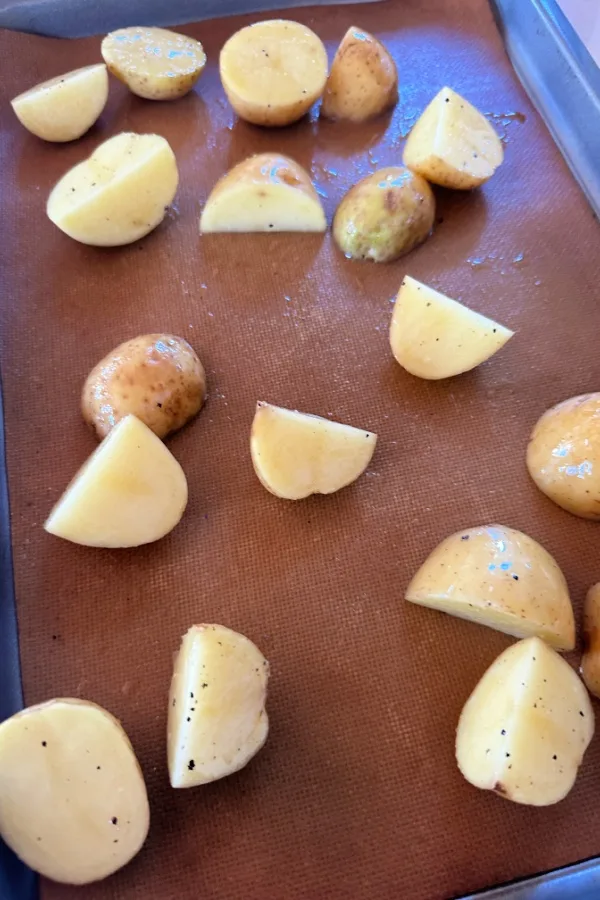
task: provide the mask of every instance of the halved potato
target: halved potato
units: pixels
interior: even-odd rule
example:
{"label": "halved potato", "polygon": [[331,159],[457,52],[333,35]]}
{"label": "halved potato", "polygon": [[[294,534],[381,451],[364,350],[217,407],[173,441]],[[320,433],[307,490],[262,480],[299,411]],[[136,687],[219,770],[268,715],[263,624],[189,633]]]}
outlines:
{"label": "halved potato", "polygon": [[279,232],[283,231],[322,232],[326,230],[326,220],[322,205],[307,172],[295,161],[279,154],[266,153],[253,156],[241,162],[221,178],[209,196],[200,219],[200,233],[219,232]]}
{"label": "halved potato", "polygon": [[583,620],[583,631],[584,651],[582,657],[580,670],[584,681],[589,691],[600,699],[600,582],[590,588],[585,598]]}
{"label": "halved potato", "polygon": [[170,532],[181,519],[187,503],[187,483],[182,468],[163,443],[150,429],[132,414],[119,421],[79,471],[51,513],[44,527],[50,533],[75,543],[90,546],[116,548],[137,546],[158,540]]}
{"label": "halved potato", "polygon": [[376,434],[315,416],[258,402],[251,433],[251,454],[255,472],[265,488],[278,497],[292,500],[301,499],[315,493],[326,494],[332,493],[355,481],[366,469],[373,455],[377,439]]}
{"label": "halved potato", "polygon": [[234,773],[246,765],[265,743],[268,733],[268,719],[265,707],[269,672],[268,663],[259,650],[248,638],[222,625],[204,624],[191,627],[183,638],[175,663],[169,698],[168,719],[168,766],[172,788],[185,788],[207,783]]}
{"label": "halved potato", "polygon": [[116,246],[130,243],[148,234],[162,221],[177,189],[178,173],[175,157],[167,141],[159,135],[148,134],[122,133],[101,144],[90,157],[67,172],[51,192],[47,205],[47,215],[62,231],[81,243],[99,246]]}
{"label": "halved potato", "polygon": [[76,699],[57,699],[22,711],[0,725],[0,835],[19,857],[34,870],[55,881],[79,885],[105,878],[129,862],[142,847],[149,829],[149,807],[144,779],[132,747],[120,723],[108,712],[95,704]]}
{"label": "halved potato", "polygon": [[393,59],[383,44],[366,31],[352,26],[346,33],[335,55],[326,84],[321,107],[321,115],[328,118],[362,122],[378,115],[395,104],[398,98],[398,73]]}
{"label": "halved potato", "polygon": [[511,646],[499,656],[478,683],[461,713],[456,736],[456,758],[462,774],[473,785],[518,803],[545,807],[562,800],[571,790],[584,754],[594,734],[594,713],[584,685],[565,660],[538,638],[532,637]]}
{"label": "halved potato", "polygon": [[502,525],[488,525],[465,530],[449,536],[432,552],[411,581],[406,593],[406,599],[414,603],[454,615],[520,638],[537,635],[557,649],[572,650],[575,645],[575,628],[573,611],[566,581],[557,563],[545,549],[528,535]]}
{"label": "halved potato", "polygon": [[315,33],[302,24],[287,20],[271,20],[255,23],[236,32],[223,46],[219,61],[221,81],[231,105],[240,117],[254,124],[266,126],[285,126],[301,118],[323,92],[327,76],[327,55],[323,43]]}
{"label": "halved potato", "polygon": [[45,140],[53,142],[65,142],[75,140],[87,132],[100,116],[106,104],[108,96],[108,77],[105,64],[96,64],[71,71],[39,84],[13,99],[11,105],[21,124],[33,134]]}
{"label": "halved potato", "polygon": [[405,276],[395,302],[390,332],[390,342],[393,354],[400,365],[413,375],[430,380],[447,378],[471,370],[500,350],[513,335],[512,331],[492,320],[467,308],[460,303],[415,280],[409,276]]}
{"label": "halved potato", "polygon": [[406,166],[421,175],[429,181],[447,188],[462,189],[471,189],[480,185],[490,178],[503,160],[503,149],[500,139],[486,118],[466,100],[448,87],[444,87],[429,104],[410,132],[404,150],[403,161]]}

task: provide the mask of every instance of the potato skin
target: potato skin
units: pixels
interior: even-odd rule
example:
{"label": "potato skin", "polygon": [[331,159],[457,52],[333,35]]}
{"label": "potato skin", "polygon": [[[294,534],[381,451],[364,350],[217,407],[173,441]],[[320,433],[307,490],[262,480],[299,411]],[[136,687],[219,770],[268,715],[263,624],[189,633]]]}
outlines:
{"label": "potato skin", "polygon": [[84,384],[81,403],[84,420],[94,428],[99,438],[103,439],[117,422],[132,413],[150,428],[158,437],[163,438],[180,428],[202,408],[206,394],[206,379],[203,366],[193,349],[185,339],[169,334],[146,334],[125,342],[114,349],[93,368]]}
{"label": "potato skin", "polygon": [[584,649],[581,662],[580,671],[588,690],[595,696],[600,698],[600,582],[589,588],[585,599],[583,617],[583,641]]}
{"label": "potato skin", "polygon": [[321,109],[321,116],[331,119],[342,119],[360,123],[378,115],[395,104],[398,99],[398,73],[393,59],[384,46],[369,33],[352,26],[342,40],[334,58],[324,92]]}

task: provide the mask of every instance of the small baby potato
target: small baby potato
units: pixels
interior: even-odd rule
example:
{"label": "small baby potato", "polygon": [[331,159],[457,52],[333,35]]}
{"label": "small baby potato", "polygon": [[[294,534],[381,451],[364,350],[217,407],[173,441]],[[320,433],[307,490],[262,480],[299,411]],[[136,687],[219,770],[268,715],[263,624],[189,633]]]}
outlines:
{"label": "small baby potato", "polygon": [[102,41],[101,52],[110,72],[127,85],[130,90],[139,97],[154,100],[173,100],[182,97],[191,90],[203,72],[206,62],[206,55],[200,42],[187,36],[165,29],[154,27],[139,26],[124,28],[110,33]]}
{"label": "small baby potato", "polygon": [[219,64],[222,84],[230,103],[240,118],[257,125],[276,127],[288,125],[300,119],[323,92],[327,76],[327,55],[324,45],[317,35],[304,25],[288,20],[270,20],[253,24],[238,31],[226,42],[221,52]]}
{"label": "small baby potato", "polygon": [[96,64],[69,72],[37,85],[20,95],[11,101],[12,108],[22,125],[39,138],[53,142],[67,142],[77,139],[90,129],[100,116],[106,104],[108,96],[108,77],[105,64]]}
{"label": "small baby potato", "polygon": [[418,175],[402,167],[390,167],[379,170],[364,178],[348,191],[335,213],[333,224],[334,239],[347,258],[372,260],[376,262],[386,262],[394,260],[407,253],[425,240],[432,230],[435,214],[435,200],[429,184]]}
{"label": "small baby potato", "polygon": [[539,489],[559,506],[573,514],[586,519],[600,520],[600,393],[590,393],[565,400],[547,411],[538,421],[533,430],[527,450],[527,467],[531,477]]}
{"label": "small baby potato", "polygon": [[321,116],[332,119],[347,120],[360,123],[378,115],[395,104],[398,99],[398,73],[393,59],[383,44],[366,31],[352,26],[345,35],[335,55],[326,85],[321,107]]}
{"label": "small baby potato", "polygon": [[584,651],[582,657],[580,670],[584,681],[589,691],[595,696],[600,698],[600,582],[591,587],[587,593],[584,606],[583,621],[583,633]]}
{"label": "small baby potato", "polygon": [[199,412],[206,397],[206,379],[203,366],[190,344],[182,338],[168,334],[147,334],[125,342],[113,350],[94,367],[84,385],[81,404],[84,420],[94,428],[99,438],[103,440],[115,424],[127,415],[133,414],[161,438],[179,429]]}

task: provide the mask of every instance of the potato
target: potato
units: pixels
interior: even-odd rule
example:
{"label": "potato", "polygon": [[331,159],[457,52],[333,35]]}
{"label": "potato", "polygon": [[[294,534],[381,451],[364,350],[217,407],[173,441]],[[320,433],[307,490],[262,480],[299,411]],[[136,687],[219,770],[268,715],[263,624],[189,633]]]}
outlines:
{"label": "potato", "polygon": [[133,414],[161,438],[177,430],[198,413],[204,402],[206,394],[206,379],[203,366],[190,344],[180,337],[161,333],[143,335],[120,344],[95,366],[84,384],[81,403],[84,420],[94,428],[99,438],[103,440],[115,424],[127,415]]}
{"label": "potato", "polygon": [[289,231],[322,232],[326,230],[326,220],[322,205],[307,172],[295,161],[279,154],[266,153],[253,156],[241,162],[221,178],[209,196],[200,219],[200,233],[221,232],[274,232]]}
{"label": "potato", "polygon": [[185,788],[207,783],[229,775],[244,767],[265,743],[268,732],[268,717],[265,709],[269,666],[259,649],[246,637],[221,625],[209,624],[192,626],[182,640],[181,648],[176,656],[168,706],[168,766],[172,788]]}
{"label": "potato", "polygon": [[579,517],[595,520],[600,520],[600,392],[582,395],[563,401],[546,412],[535,425],[528,445],[526,461],[529,474],[539,489],[559,506]]}
{"label": "potato", "polygon": [[558,650],[572,650],[575,645],[575,629],[573,611],[565,579],[557,563],[541,545],[525,534],[502,525],[491,525],[472,528],[454,534],[444,540],[430,555],[413,578],[406,592],[406,599],[413,603],[448,613],[520,638],[538,635]]}
{"label": "potato", "polygon": [[120,723],[108,712],[95,704],[75,699],[57,699],[22,711],[0,724],[0,834],[17,855],[31,868],[54,881],[80,885],[104,878],[128,863],[144,844],[149,829],[149,807],[144,779],[132,747]]}
{"label": "potato", "polygon": [[447,188],[466,190],[474,188],[488,180],[503,161],[503,149],[500,139],[485,117],[465,99],[446,86],[436,96],[426,108],[410,132],[403,152],[403,161],[406,166],[431,182]]}
{"label": "potato", "polygon": [[229,101],[239,117],[254,124],[265,126],[285,126],[300,119],[323,92],[327,76],[327,55],[324,45],[315,33],[301,23],[285,20],[270,20],[255,23],[236,32],[223,46],[220,56],[219,65],[222,84]]}
{"label": "potato", "polygon": [[119,421],[77,474],[51,513],[44,527],[49,533],[73,542],[89,546],[115,548],[139,546],[159,539],[171,531],[181,519],[187,503],[187,482],[181,466],[158,437],[132,414]]}
{"label": "potato", "polygon": [[255,472],[265,488],[277,497],[292,500],[302,499],[312,494],[330,494],[352,483],[365,471],[373,455],[377,439],[376,434],[315,416],[258,402],[251,432],[251,454]]}
{"label": "potato", "polygon": [[435,201],[432,191],[424,179],[402,167],[392,167],[379,170],[364,178],[348,191],[336,211],[333,223],[334,239],[347,258],[370,259],[379,262],[391,261],[408,252],[425,240],[432,230],[435,213]]}
{"label": "potato", "polygon": [[172,100],[182,97],[191,90],[203,72],[206,62],[206,55],[200,42],[187,36],[168,30],[155,27],[139,26],[125,28],[109,33],[102,41],[101,52],[110,72],[127,85],[133,93],[145,99],[158,100]]}
{"label": "potato", "polygon": [[398,75],[395,63],[386,48],[369,33],[352,26],[346,33],[335,55],[326,85],[321,107],[321,115],[328,118],[348,120],[359,123],[374,117],[393,106],[398,101]]}
{"label": "potato", "polygon": [[544,806],[561,801],[571,790],[584,754],[594,734],[594,713],[587,693],[579,678],[564,659],[537,637],[532,637],[511,646],[498,657],[484,675],[469,698],[461,714],[456,735],[456,757],[460,771],[471,784],[521,804]]}
{"label": "potato", "polygon": [[67,172],[51,192],[47,205],[47,215],[62,231],[81,243],[98,246],[116,246],[130,243],[148,234],[163,220],[166,210],[174,198],[178,183],[178,172],[175,157],[167,141],[162,136],[122,133],[101,144],[90,157]]}
{"label": "potato", "polygon": [[495,354],[513,336],[513,332],[498,323],[479,314],[407,275],[403,281],[395,302],[390,332],[390,343],[393,354],[400,365],[412,374],[421,378],[434,380],[451,377],[472,369]]}
{"label": "potato", "polygon": [[597,697],[600,697],[600,582],[590,588],[585,599],[583,619],[583,628],[584,650],[582,657],[580,670],[584,681],[589,691]]}
{"label": "potato", "polygon": [[11,105],[18,119],[25,128],[38,137],[51,142],[68,142],[81,137],[97,120],[105,107],[108,96],[108,77],[105,64],[97,64],[78,69],[56,77],[37,85],[13,99]]}

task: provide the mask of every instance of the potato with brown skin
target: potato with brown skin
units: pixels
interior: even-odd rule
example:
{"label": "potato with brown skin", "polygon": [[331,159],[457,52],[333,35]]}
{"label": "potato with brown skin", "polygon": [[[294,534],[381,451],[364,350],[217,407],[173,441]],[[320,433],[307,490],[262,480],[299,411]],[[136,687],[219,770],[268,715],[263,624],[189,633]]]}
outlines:
{"label": "potato with brown skin", "polygon": [[346,33],[335,55],[322,100],[321,115],[327,118],[353,121],[359,123],[374,117],[393,106],[398,101],[398,73],[393,59],[383,44],[367,32],[353,26]]}
{"label": "potato with brown skin", "polygon": [[86,380],[82,394],[82,411],[84,419],[94,428],[99,438],[103,439],[117,422],[132,413],[161,438],[178,429],[199,412],[206,397],[206,379],[203,366],[190,344],[182,338],[168,334],[146,334],[128,341],[118,346],[96,365]]}
{"label": "potato with brown skin", "polygon": [[582,657],[580,671],[588,690],[595,696],[600,698],[600,583],[596,583],[588,591],[585,599],[583,617],[583,629],[584,651]]}

